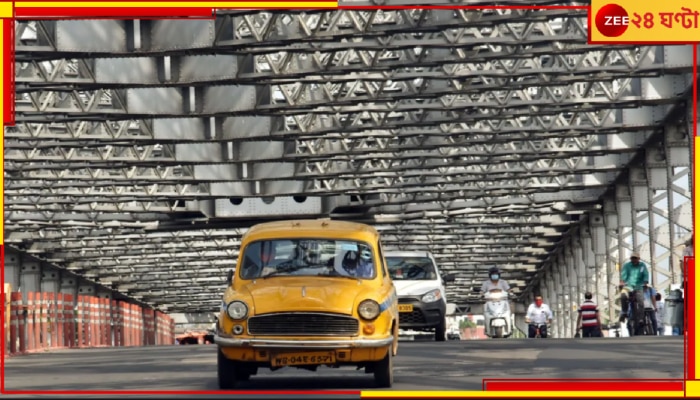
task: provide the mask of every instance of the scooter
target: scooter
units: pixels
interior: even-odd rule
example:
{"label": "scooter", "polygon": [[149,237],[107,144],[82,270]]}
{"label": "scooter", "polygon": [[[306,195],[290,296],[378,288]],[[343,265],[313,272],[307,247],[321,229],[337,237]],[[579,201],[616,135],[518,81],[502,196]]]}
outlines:
{"label": "scooter", "polygon": [[485,321],[486,335],[492,338],[506,338],[512,335],[511,316],[511,312],[508,300],[508,293],[501,290],[495,289],[485,294],[484,317]]}

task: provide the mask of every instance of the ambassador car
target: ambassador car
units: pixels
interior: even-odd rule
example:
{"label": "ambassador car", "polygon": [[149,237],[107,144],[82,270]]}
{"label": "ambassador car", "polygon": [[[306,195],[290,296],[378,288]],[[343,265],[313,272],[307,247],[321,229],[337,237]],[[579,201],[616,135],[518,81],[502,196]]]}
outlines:
{"label": "ambassador car", "polygon": [[242,238],[241,249],[235,271],[229,271],[215,337],[218,348],[218,377],[220,389],[231,389],[256,374],[259,368],[277,369],[291,367],[314,371],[321,366],[331,367],[352,366],[364,368],[366,373],[373,373],[378,387],[390,387],[394,381],[392,359],[398,348],[398,312],[397,295],[383,258],[378,231],[368,225],[330,220],[295,220],[260,224],[251,228]]}

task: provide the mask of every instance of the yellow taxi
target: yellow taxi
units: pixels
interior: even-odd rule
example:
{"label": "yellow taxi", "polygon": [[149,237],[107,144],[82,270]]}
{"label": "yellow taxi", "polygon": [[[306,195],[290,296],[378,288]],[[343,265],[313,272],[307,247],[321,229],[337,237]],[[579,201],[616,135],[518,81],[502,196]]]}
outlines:
{"label": "yellow taxi", "polygon": [[320,366],[332,367],[355,366],[373,374],[378,387],[391,387],[393,380],[393,360],[398,348],[398,311],[397,296],[382,253],[379,233],[371,226],[349,222],[325,220],[293,220],[257,224],[243,236],[236,269],[228,272],[228,287],[224,294],[214,340],[218,348],[218,380],[221,389],[233,389],[242,381],[246,381],[261,368],[279,369],[290,366],[314,371]]}

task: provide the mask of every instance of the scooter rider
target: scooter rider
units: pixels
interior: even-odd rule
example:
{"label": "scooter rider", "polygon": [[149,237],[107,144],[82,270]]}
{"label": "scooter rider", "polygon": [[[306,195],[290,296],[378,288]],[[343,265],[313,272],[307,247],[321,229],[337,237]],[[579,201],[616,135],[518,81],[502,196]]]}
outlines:
{"label": "scooter rider", "polygon": [[510,292],[511,289],[508,283],[504,280],[500,279],[500,272],[498,268],[494,266],[489,269],[489,279],[483,282],[481,290],[482,295],[486,295],[488,293],[493,290],[501,290],[505,292]]}
{"label": "scooter rider", "polygon": [[535,338],[536,334],[537,325],[543,325],[540,329],[540,335],[543,339],[547,337],[547,324],[551,324],[553,318],[553,314],[549,306],[543,303],[543,299],[541,295],[536,295],[534,303],[530,304],[527,310],[525,321],[529,324],[528,331],[528,338]]}
{"label": "scooter rider", "polygon": [[[494,266],[489,269],[489,279],[483,282],[481,289],[482,296],[487,300],[484,306],[485,328],[485,334],[490,337],[506,337],[512,335],[512,326],[510,309],[510,305],[507,299],[508,295],[511,291],[509,284],[504,280],[500,279],[500,272],[498,268]],[[487,305],[495,299],[494,308]],[[491,293],[495,295],[495,298],[491,297]],[[502,292],[499,294],[495,293]]]}
{"label": "scooter rider", "polygon": [[[625,322],[625,311],[629,309],[629,292],[635,291],[637,301],[642,305],[644,301],[643,290],[644,283],[649,281],[649,273],[646,264],[640,261],[639,253],[633,252],[630,257],[630,261],[626,262],[621,268],[620,295],[621,309],[620,322]],[[642,316],[636,316],[635,320]]]}

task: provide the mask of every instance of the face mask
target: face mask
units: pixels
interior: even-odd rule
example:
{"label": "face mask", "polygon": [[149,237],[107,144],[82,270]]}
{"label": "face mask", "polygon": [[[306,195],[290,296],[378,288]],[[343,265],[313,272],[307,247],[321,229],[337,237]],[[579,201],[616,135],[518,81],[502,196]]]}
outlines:
{"label": "face mask", "polygon": [[536,306],[539,307],[542,305],[543,301],[542,300],[538,300],[536,301],[535,302]]}
{"label": "face mask", "polygon": [[491,277],[492,280],[497,280],[499,279],[499,275],[497,274],[492,274]]}

